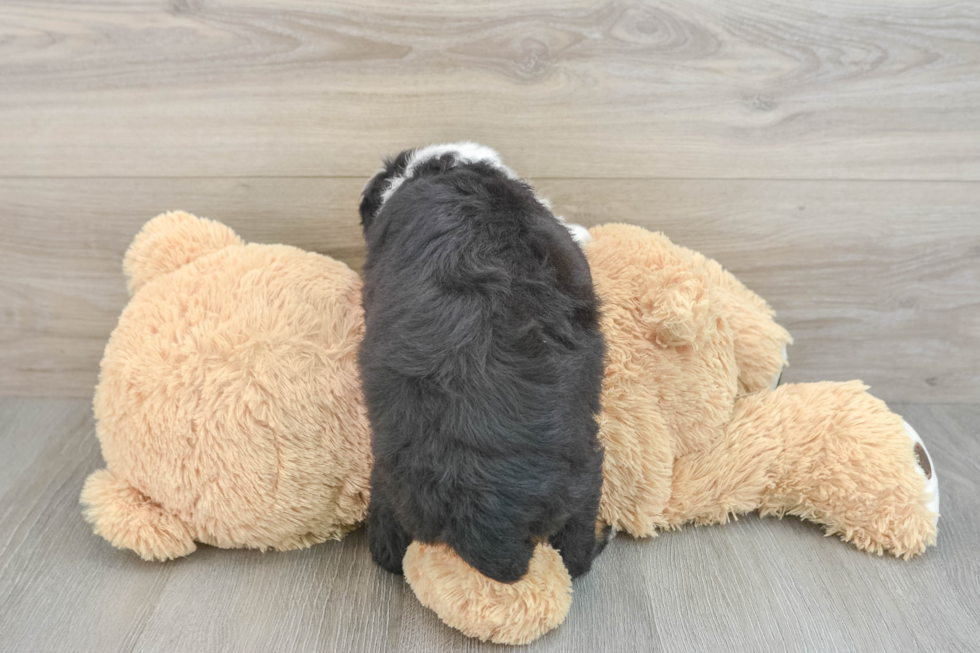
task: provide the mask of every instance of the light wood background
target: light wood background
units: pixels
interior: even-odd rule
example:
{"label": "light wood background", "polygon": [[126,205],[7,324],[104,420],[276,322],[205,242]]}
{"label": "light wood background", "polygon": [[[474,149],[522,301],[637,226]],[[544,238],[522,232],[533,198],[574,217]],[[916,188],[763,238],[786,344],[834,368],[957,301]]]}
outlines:
{"label": "light wood background", "polygon": [[980,401],[980,3],[896,0],[874,3],[685,0],[644,4],[616,2],[343,2],[54,1],[6,0],[0,11],[0,394],[90,396],[103,346],[126,299],[119,260],[141,223],[163,210],[179,208],[225,221],[248,239],[295,244],[359,264],[362,254],[356,211],[358,191],[384,155],[412,145],[466,138],[490,144],[553,199],[557,210],[586,225],[621,220],[664,231],[676,241],[717,258],[772,303],[798,342],[791,352],[790,380],[863,378],[882,398],[911,401]]}
{"label": "light wood background", "polygon": [[569,621],[528,649],[535,651],[850,651],[980,651],[980,239],[980,3],[972,1],[669,0],[653,3],[574,1],[400,2],[396,0],[203,2],[198,0],[5,0],[0,3],[0,651],[490,651],[440,624],[403,583],[372,566],[362,532],[306,551],[266,555],[204,547],[185,560],[157,566],[110,548],[82,522],[77,499],[84,476],[101,465],[89,404],[104,343],[127,299],[120,258],[142,223],[162,211],[178,208],[224,221],[250,241],[287,243],[333,255],[358,269],[364,256],[356,212],[359,190],[385,154],[433,142],[472,139],[493,146],[569,219],[589,226],[613,220],[641,224],[717,259],[772,303],[795,338],[786,381],[863,379],[916,427],[928,444],[940,477],[943,512],[938,546],[911,563],[867,556],[797,520],[744,518],[733,524],[665,534],[652,541],[614,540],[590,574],[577,583]]}

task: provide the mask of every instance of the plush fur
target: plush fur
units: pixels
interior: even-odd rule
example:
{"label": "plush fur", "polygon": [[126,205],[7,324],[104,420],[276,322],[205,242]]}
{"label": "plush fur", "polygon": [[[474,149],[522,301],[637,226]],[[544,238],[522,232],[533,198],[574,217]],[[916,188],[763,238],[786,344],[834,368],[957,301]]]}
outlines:
{"label": "plush fur", "polygon": [[[415,543],[408,550],[404,561],[405,577],[421,602],[443,616],[447,624],[471,637],[502,644],[526,644],[558,626],[565,620],[572,602],[572,582],[559,554],[550,546],[539,544],[531,561],[528,572],[521,580],[511,584],[499,583],[473,571],[454,551],[442,544],[430,545]],[[469,596],[480,596],[480,601],[467,601]]]}
{"label": "plush fur", "polygon": [[673,468],[673,492],[662,514],[668,528],[675,528],[687,522],[702,524],[727,522],[732,515],[758,510],[761,515],[796,515],[822,525],[827,535],[839,534],[840,538],[876,555],[886,553],[906,559],[919,554],[936,541],[938,513],[933,512],[931,502],[938,509],[937,495],[929,494],[902,418],[889,411],[885,403],[867,393],[867,387],[857,380],[845,383],[827,382],[783,385],[771,392],[764,390],[740,399],[728,424],[708,446],[678,458]]}
{"label": "plush fur", "polygon": [[446,543],[479,572],[499,582],[513,582],[525,576],[536,543],[548,541],[559,551],[573,578],[587,572],[604,539],[595,528],[602,481],[602,451],[596,438],[603,351],[598,308],[587,261],[564,226],[489,148],[466,144],[402,152],[365,188],[361,211],[367,245],[364,297],[366,329],[359,360],[373,438],[374,464],[368,526],[372,555],[380,566],[398,574],[409,542]]}
{"label": "plush fur", "polygon": [[125,265],[132,297],[106,347],[94,403],[98,435],[107,467],[90,475],[81,494],[86,516],[97,533],[116,546],[133,550],[145,559],[168,559],[192,553],[197,541],[228,548],[291,549],[342,536],[364,518],[368,499],[368,477],[371,464],[370,441],[355,355],[363,332],[359,278],[345,264],[288,246],[245,244],[225,225],[177,212],[162,215],[148,222],[127,251]]}
{"label": "plush fur", "polygon": [[[593,242],[586,247],[595,286],[603,302],[602,324],[607,347],[600,435],[605,451],[601,521],[639,538],[688,524],[724,523],[734,515],[756,510],[765,515],[799,514],[864,550],[906,558],[919,554],[936,541],[938,489],[929,456],[909,427],[859,382],[791,384],[768,390],[782,368],[789,334],[774,321],[771,308],[717,263],[639,227],[613,224],[592,228]],[[418,598],[448,624],[467,634],[501,643],[520,644],[544,632],[541,625],[555,623],[553,600],[536,602],[521,593],[507,591],[457,562],[450,551],[410,545],[405,571]],[[544,562],[550,551],[541,546],[529,577],[547,598],[564,588],[562,580],[549,577]]]}

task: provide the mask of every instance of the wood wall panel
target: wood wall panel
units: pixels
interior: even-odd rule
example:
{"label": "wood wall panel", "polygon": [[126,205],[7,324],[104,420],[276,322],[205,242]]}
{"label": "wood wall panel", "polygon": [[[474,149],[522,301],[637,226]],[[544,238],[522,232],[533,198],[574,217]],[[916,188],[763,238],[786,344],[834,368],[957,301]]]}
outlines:
{"label": "wood wall panel", "polygon": [[430,142],[473,138],[499,148],[515,168],[530,177],[635,177],[980,180],[980,4],[918,0],[876,3],[679,0],[658,3],[582,2],[401,3],[377,0],[336,2],[66,1],[9,0],[0,7],[0,176],[366,176],[377,168],[379,155]]}
{"label": "wood wall panel", "polygon": [[[716,258],[772,304],[795,337],[787,381],[861,378],[885,399],[925,401],[977,401],[980,386],[980,183],[672,180],[541,180],[536,185],[568,219],[589,225],[619,220],[666,232],[674,241]],[[0,245],[0,343],[0,394],[90,395],[104,344],[127,298],[120,263],[126,247],[143,222],[162,211],[179,208],[226,222],[248,241],[288,243],[334,256],[358,270],[364,257],[356,209],[361,179],[189,179],[0,179],[0,210],[6,234]]]}

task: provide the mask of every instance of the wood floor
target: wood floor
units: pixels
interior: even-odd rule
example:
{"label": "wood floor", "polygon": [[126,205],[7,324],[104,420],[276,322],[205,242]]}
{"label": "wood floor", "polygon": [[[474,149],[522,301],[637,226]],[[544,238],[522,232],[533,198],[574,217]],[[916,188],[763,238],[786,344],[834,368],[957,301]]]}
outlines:
{"label": "wood floor", "polygon": [[188,559],[155,566],[110,548],[82,522],[77,499],[83,477],[101,464],[89,406],[103,347],[127,299],[120,258],[141,224],[159,212],[178,208],[224,221],[249,241],[286,243],[332,255],[358,270],[364,257],[356,210],[359,191],[385,155],[409,146],[466,139],[491,144],[568,219],[588,226],[613,221],[644,225],[717,259],[770,301],[795,337],[785,381],[863,379],[926,437],[940,474],[943,512],[938,546],[911,563],[867,556],[797,520],[742,519],[730,525],[673,532],[647,542],[618,538],[580,583],[568,622],[530,650],[980,651],[980,54],[980,3],[971,1],[669,0],[648,3],[586,0],[398,3],[394,1],[6,0],[0,4],[0,651],[427,651],[488,649],[442,626],[402,583],[371,565],[362,533],[303,552],[271,554],[201,548]]}
{"label": "wood floor", "polygon": [[[479,651],[504,648],[480,644],[442,625],[434,614],[420,605],[405,582],[372,565],[363,531],[299,552],[269,553],[201,547],[189,557],[169,563],[145,563],[132,553],[118,551],[93,535],[79,513],[78,496],[85,476],[102,466],[89,405],[84,399],[0,399],[0,630],[0,650],[13,653],[58,651],[261,652]],[[817,526],[791,518],[780,520],[749,516],[727,525],[685,529],[648,540],[614,539],[587,576],[574,583],[574,601],[566,623],[526,649],[530,651],[976,651],[980,642],[980,440],[980,405],[891,404],[925,437],[940,477],[942,512],[938,545],[913,562],[870,556],[834,538],[823,538]]]}

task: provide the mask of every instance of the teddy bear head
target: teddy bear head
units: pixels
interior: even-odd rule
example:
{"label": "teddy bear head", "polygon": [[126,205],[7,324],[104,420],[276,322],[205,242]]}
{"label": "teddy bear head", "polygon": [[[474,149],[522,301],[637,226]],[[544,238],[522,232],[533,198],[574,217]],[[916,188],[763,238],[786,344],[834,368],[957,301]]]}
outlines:
{"label": "teddy bear head", "polygon": [[341,536],[362,520],[366,511],[371,460],[369,433],[355,357],[363,331],[359,277],[344,264],[327,257],[282,245],[246,244],[226,225],[174,211],[151,220],[133,241],[123,261],[131,297],[105,349],[94,405],[97,429],[107,467],[91,476],[81,497],[96,531],[117,546],[133,549],[144,558],[166,559],[192,552],[195,541],[228,548],[290,549]]}

